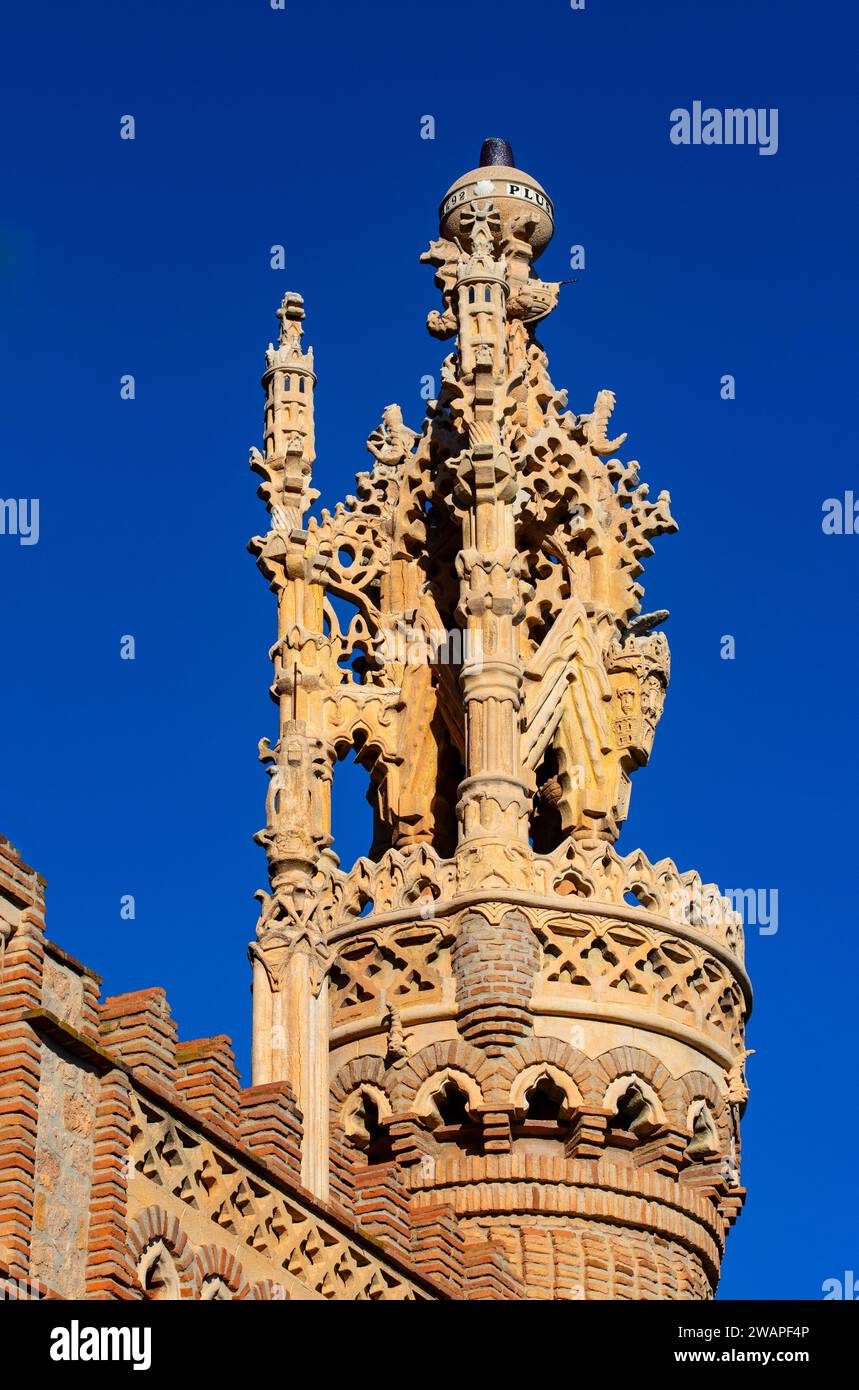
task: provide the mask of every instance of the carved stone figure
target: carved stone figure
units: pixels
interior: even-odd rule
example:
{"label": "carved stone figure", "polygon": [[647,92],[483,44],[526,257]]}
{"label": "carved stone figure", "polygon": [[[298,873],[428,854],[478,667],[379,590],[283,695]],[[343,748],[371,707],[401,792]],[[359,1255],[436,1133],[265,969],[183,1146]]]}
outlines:
{"label": "carved stone figure", "polygon": [[727,1097],[730,1103],[739,1106],[744,1106],[748,1098],[749,1090],[745,1075],[745,1062],[749,1056],[754,1055],[755,1049],[748,1049],[744,1048],[733,1064],[729,1072],[726,1085]]}
{"label": "carved stone figure", "polygon": [[370,434],[367,443],[367,448],[379,462],[387,467],[396,467],[404,463],[413,451],[417,435],[404,424],[401,408],[396,403],[386,407],[383,413],[381,426]]}

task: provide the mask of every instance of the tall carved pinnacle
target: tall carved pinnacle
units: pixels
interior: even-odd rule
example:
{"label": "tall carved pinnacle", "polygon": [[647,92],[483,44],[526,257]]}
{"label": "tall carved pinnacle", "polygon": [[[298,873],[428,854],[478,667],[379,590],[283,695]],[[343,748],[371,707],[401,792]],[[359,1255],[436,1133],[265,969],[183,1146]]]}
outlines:
{"label": "tall carved pinnacle", "polygon": [[302,351],[304,309],[302,296],[288,290],[277,313],[280,323],[278,347],[270,343],[266,353],[266,369],[262,380],[266,393],[263,455],[255,447],[250,453],[250,467],[264,479],[257,491],[269,507],[274,531],[288,531],[300,523],[305,512],[319,494],[310,485],[312,465],[315,457],[313,393],[316,381],[313,369],[313,350]]}
{"label": "tall carved pinnacle", "polygon": [[[540,280],[533,267],[553,236],[553,204],[538,182],[515,166],[510,148],[495,139],[441,201],[439,237],[424,255],[442,295],[428,328],[452,344],[420,431],[396,404],[374,403],[369,467],[343,503],[309,514],[314,372],[302,345],[303,304],[296,294],[283,298],[279,346],[267,352],[264,478],[274,528],[250,545],[277,598],[278,636],[271,649],[279,739],[259,745],[270,778],[263,831],[269,875],[253,943],[254,1083],[288,1080],[304,1117],[301,1182],[325,1199],[329,1183],[359,1213],[366,1169],[382,1164],[402,1229],[453,1202],[463,1267],[487,1259],[487,1227],[517,1296],[569,1295],[570,1265],[586,1297],[709,1297],[716,1282],[723,1233],[743,1202],[739,1174],[748,991],[739,918],[714,886],[636,850],[622,858],[613,846],[628,812],[631,774],[648,762],[671,671],[663,608],[642,614],[640,574],[656,536],[676,529],[665,492],[652,500],[613,420],[617,398],[605,388],[577,414],[554,384],[534,326],[557,305],[559,284]],[[339,862],[330,816],[333,765],[351,751],[367,774],[374,827],[355,863]],[[511,1181],[497,1182],[501,1159]]]}
{"label": "tall carved pinnacle", "polygon": [[[399,406],[389,404],[367,442],[374,468],[357,476],[357,496],[310,517],[314,377],[311,352],[302,348],[304,301],[291,291],[281,303],[279,344],[266,354],[265,454],[253,457],[273,529],[250,544],[280,604],[272,695],[282,705],[282,723],[299,721],[329,762],[353,746],[370,773],[375,823],[372,853],[426,844],[443,853],[472,852],[479,841],[507,843],[516,854],[553,849],[567,836],[589,844],[614,840],[627,813],[630,774],[647,761],[668,682],[669,660],[666,639],[636,629],[642,591],[637,581],[654,536],[675,529],[666,493],[651,502],[634,464],[615,457],[627,435],[610,430],[615,393],[601,390],[592,409],[576,415],[553,384],[533,326],[556,304],[558,286],[538,279],[532,267],[554,232],[552,201],[533,177],[501,160],[506,151],[493,142],[485,164],[456,180],[440,206],[440,237],[423,257],[435,266],[444,309],[431,325],[456,339],[420,435],[406,424]],[[327,849],[328,810],[322,795],[323,823],[308,833]]]}

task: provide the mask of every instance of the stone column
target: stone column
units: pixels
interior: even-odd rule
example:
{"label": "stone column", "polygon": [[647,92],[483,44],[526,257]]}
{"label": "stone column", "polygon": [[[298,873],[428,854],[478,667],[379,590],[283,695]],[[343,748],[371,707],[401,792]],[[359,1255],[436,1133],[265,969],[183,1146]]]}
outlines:
{"label": "stone column", "polygon": [[523,617],[513,508],[517,493],[515,474],[503,434],[503,414],[499,398],[506,381],[505,329],[506,265],[492,254],[491,205],[474,225],[472,255],[460,262],[455,297],[458,306],[464,414],[470,444],[465,465],[460,471],[457,498],[461,508],[464,544],[456,562],[461,583],[459,614],[466,637],[461,679],[466,723],[466,776],[459,789],[460,842],[484,838],[527,844],[529,799],[520,764],[520,717],[523,678],[514,625]]}
{"label": "stone column", "polygon": [[321,1199],[327,1196],[328,1106],[327,1102],[328,1014],[326,983],[328,956],[323,908],[326,885],[331,868],[330,799],[333,753],[323,737],[325,692],[330,682],[331,645],[323,630],[323,566],[301,521],[316,492],[310,485],[313,456],[313,352],[301,350],[303,306],[299,295],[286,294],[280,310],[280,343],[266,354],[265,455],[252,454],[252,466],[265,480],[259,491],[270,509],[272,526],[267,536],[253,540],[251,547],[278,600],[278,639],[271,651],[275,674],[270,693],[279,707],[279,737],[274,747],[262,739],[259,752],[269,775],[265,828],[254,837],[267,853],[271,892],[258,892],[261,912],[250,954],[253,967],[253,1085],[288,1081],[304,1118],[301,1181]]}

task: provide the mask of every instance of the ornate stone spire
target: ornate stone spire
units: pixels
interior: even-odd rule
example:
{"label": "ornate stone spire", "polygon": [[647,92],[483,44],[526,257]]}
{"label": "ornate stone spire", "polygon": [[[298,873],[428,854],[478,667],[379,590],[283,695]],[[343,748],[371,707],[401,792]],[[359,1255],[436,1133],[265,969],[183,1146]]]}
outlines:
{"label": "ornate stone spire", "polygon": [[[280,708],[279,741],[260,747],[271,778],[262,843],[271,872],[254,943],[254,1081],[289,1079],[305,1116],[304,1182],[324,1197],[333,1172],[340,1201],[354,1202],[362,1168],[380,1161],[409,1220],[451,1203],[466,1247],[492,1238],[515,1288],[564,1298],[571,1268],[586,1297],[707,1297],[715,1285],[724,1232],[740,1205],[737,1078],[750,999],[738,917],[711,884],[636,852],[622,858],[613,847],[628,812],[631,776],[648,761],[670,675],[664,609],[642,615],[640,574],[655,537],[676,530],[666,492],[652,500],[612,423],[616,396],[605,388],[581,414],[553,384],[536,327],[557,305],[560,284],[542,280],[533,267],[554,234],[554,206],[540,183],[514,165],[511,147],[494,137],[441,201],[439,236],[421,258],[433,266],[441,303],[428,315],[430,333],[453,344],[419,432],[390,404],[367,442],[373,461],[345,502],[312,517],[313,357],[301,349],[302,300],[284,296],[279,346],[266,354],[265,454],[251,453],[272,527],[250,545],[279,602],[272,693]],[[330,836],[330,769],[350,749],[369,773],[375,825],[372,843],[354,865],[340,863]]]}
{"label": "ornate stone spire", "polygon": [[277,313],[280,329],[278,346],[268,345],[263,383],[266,393],[264,429],[264,456],[251,449],[251,466],[264,480],[257,491],[269,509],[275,530],[287,532],[300,525],[304,513],[319,494],[309,486],[314,455],[313,391],[315,384],[312,349],[302,352],[304,308],[302,296],[287,291]]}

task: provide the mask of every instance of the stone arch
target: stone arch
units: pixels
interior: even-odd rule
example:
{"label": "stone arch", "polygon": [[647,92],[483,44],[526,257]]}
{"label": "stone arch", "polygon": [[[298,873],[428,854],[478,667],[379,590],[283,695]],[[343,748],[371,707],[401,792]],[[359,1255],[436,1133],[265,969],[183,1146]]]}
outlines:
{"label": "stone arch", "polygon": [[457,1068],[448,1066],[426,1078],[416,1093],[412,1105],[413,1110],[426,1121],[429,1128],[435,1127],[438,1122],[438,1116],[433,1102],[439,1093],[452,1084],[466,1096],[468,1109],[483,1105],[483,1098],[481,1090],[475,1079],[466,1072]]}
{"label": "stone arch", "polygon": [[198,1295],[198,1301],[234,1301],[236,1296],[234,1292],[220,1275],[214,1275],[206,1278],[200,1285]]}
{"label": "stone arch", "polygon": [[509,1100],[515,1111],[524,1113],[527,1109],[529,1092],[545,1080],[561,1090],[564,1096],[564,1100],[559,1117],[562,1121],[571,1119],[575,1111],[582,1107],[583,1098],[578,1087],[565,1071],[549,1062],[537,1062],[526,1068],[517,1075],[511,1088]]}
{"label": "stone arch", "polygon": [[666,1118],[664,1108],[654,1088],[636,1072],[620,1073],[610,1084],[602,1101],[603,1108],[614,1112],[630,1088],[635,1088],[648,1107],[647,1123],[654,1126],[665,1124]]}
{"label": "stone arch", "polygon": [[183,1294],[179,1271],[171,1250],[162,1239],[158,1238],[148,1244],[136,1266],[136,1276],[147,1300],[156,1301],[174,1301],[180,1299]]}
{"label": "stone arch", "polygon": [[714,1116],[708,1102],[703,1099],[692,1100],[689,1106],[686,1119],[686,1127],[692,1134],[685,1150],[685,1156],[691,1162],[707,1162],[718,1158],[724,1149]]}
{"label": "stone arch", "polygon": [[519,1074],[538,1064],[546,1064],[555,1068],[569,1079],[584,1104],[597,1103],[592,1062],[585,1054],[559,1039],[550,1037],[531,1037],[508,1051],[504,1056],[484,1059],[476,1078],[483,1088],[488,1103],[501,1103],[507,1100]]}
{"label": "stone arch", "polygon": [[142,1210],[128,1227],[128,1248],[145,1296],[155,1299],[193,1298],[196,1290],[195,1267],[193,1252],[186,1235],[175,1216],[169,1216],[163,1208],[154,1205]]}
{"label": "stone arch", "polygon": [[[395,815],[394,803],[396,799],[392,794],[391,773],[401,761],[395,748],[387,744],[383,731],[360,716],[348,728],[337,732],[332,741],[333,756],[332,777],[336,777],[336,766],[353,755],[355,763],[367,777],[366,799],[372,811],[374,828],[372,846],[368,845],[365,855],[372,862],[377,862],[381,855],[391,847]],[[359,654],[359,644],[352,644],[353,658]],[[342,905],[345,911],[351,915],[348,902]]]}
{"label": "stone arch", "polygon": [[448,1068],[463,1073],[475,1083],[482,1095],[482,1087],[477,1079],[478,1074],[486,1059],[480,1050],[458,1039],[452,1039],[426,1045],[404,1064],[395,1064],[386,1074],[388,1089],[395,1112],[412,1110],[415,1097],[425,1081],[430,1077]]}
{"label": "stone arch", "polygon": [[681,1122],[688,1129],[695,1102],[703,1102],[707,1105],[717,1132],[722,1152],[729,1150],[731,1128],[729,1115],[724,1093],[712,1076],[702,1070],[690,1070],[678,1079],[678,1100]]}
{"label": "stone arch", "polygon": [[681,1123],[678,1083],[660,1060],[641,1049],[633,1047],[619,1047],[600,1054],[594,1061],[594,1071],[596,1092],[601,1104],[606,1104],[604,1097],[612,1082],[625,1075],[635,1074],[639,1079],[647,1083],[658,1099],[660,1108],[665,1116]]}
{"label": "stone arch", "polygon": [[375,1083],[363,1082],[358,1085],[344,1102],[337,1117],[335,1132],[339,1141],[354,1151],[360,1151],[368,1164],[388,1161],[393,1155],[390,1133],[384,1123],[391,1116],[391,1107],[387,1095]]}
{"label": "stone arch", "polygon": [[[203,1301],[220,1298],[237,1299],[244,1298],[247,1285],[241,1265],[234,1255],[223,1248],[209,1243],[197,1251],[196,1257],[197,1297]],[[223,1294],[212,1290],[224,1290]]]}
{"label": "stone arch", "polygon": [[343,1104],[355,1090],[365,1083],[375,1086],[390,1100],[386,1079],[386,1070],[384,1060],[378,1055],[366,1054],[348,1061],[338,1072],[331,1085],[330,1092],[331,1108],[340,1114]]}
{"label": "stone arch", "polygon": [[[378,1122],[389,1118],[393,1111],[382,1057],[368,1054],[348,1061],[334,1079],[330,1091],[332,1182],[341,1201],[351,1202],[352,1173],[356,1164],[360,1167],[372,1162],[385,1161],[390,1155],[390,1138],[379,1126]],[[342,1169],[339,1186],[334,1172],[338,1166]],[[359,1113],[365,1106],[373,1113],[363,1115]]]}
{"label": "stone arch", "polygon": [[350,1119],[354,1114],[363,1096],[369,1097],[376,1107],[380,1119],[385,1119],[391,1116],[391,1105],[387,1095],[383,1089],[372,1081],[360,1082],[350,1093],[340,1107],[338,1114],[338,1120],[348,1135]]}
{"label": "stone arch", "polygon": [[395,748],[387,746],[378,728],[359,716],[346,730],[336,734],[332,742],[336,759],[339,761],[347,757],[351,751],[370,773],[378,761],[395,756]]}
{"label": "stone arch", "polygon": [[712,1076],[702,1070],[692,1070],[683,1074],[677,1082],[679,1110],[687,1109],[690,1102],[699,1099],[706,1100],[715,1114],[720,1115],[725,1108],[724,1093]]}

